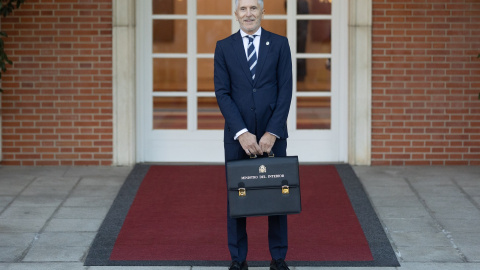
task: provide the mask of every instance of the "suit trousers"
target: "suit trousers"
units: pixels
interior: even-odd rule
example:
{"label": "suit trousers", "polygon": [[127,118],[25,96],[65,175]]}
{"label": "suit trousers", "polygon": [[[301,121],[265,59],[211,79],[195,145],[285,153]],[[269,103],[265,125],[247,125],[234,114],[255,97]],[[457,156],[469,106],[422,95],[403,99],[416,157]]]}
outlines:
{"label": "suit trousers", "polygon": [[[234,260],[240,262],[245,261],[248,253],[248,240],[246,228],[246,218],[230,218],[229,207],[227,202],[227,221],[228,245],[232,261]],[[280,216],[268,216],[268,235],[269,249],[272,259],[285,259],[288,247],[288,240],[287,217],[285,214]],[[238,141],[234,143],[225,143],[225,160],[228,161],[250,158],[245,152]],[[272,150],[276,156],[286,156],[286,151],[287,143],[285,139],[277,139],[272,149]],[[257,157],[260,158],[268,158],[266,157]]]}

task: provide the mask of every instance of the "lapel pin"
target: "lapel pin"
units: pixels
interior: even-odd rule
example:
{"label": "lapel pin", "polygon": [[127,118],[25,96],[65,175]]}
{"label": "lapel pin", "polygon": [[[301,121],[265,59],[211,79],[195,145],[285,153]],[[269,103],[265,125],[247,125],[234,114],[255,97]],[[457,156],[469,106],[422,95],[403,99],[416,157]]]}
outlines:
{"label": "lapel pin", "polygon": [[270,43],[268,40],[266,43],[267,47]]}

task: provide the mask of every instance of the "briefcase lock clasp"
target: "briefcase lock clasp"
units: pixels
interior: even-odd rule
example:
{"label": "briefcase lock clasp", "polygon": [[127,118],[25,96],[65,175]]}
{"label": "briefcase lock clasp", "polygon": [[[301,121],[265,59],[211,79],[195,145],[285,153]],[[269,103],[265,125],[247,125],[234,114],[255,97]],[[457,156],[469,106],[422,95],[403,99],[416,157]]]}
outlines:
{"label": "briefcase lock clasp", "polygon": [[287,185],[283,185],[282,188],[282,194],[289,194],[289,186]]}
{"label": "briefcase lock clasp", "polygon": [[239,197],[245,197],[246,195],[246,189],[244,188],[240,188],[238,189],[239,193]]}

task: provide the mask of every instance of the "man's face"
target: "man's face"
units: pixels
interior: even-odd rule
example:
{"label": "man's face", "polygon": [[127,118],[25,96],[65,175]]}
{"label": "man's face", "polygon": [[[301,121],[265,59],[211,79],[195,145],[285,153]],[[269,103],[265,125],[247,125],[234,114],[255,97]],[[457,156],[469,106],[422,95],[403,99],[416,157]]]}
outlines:
{"label": "man's face", "polygon": [[246,33],[251,35],[255,33],[260,27],[262,16],[263,18],[264,11],[259,5],[257,0],[238,0],[238,7],[235,12],[235,15],[240,24],[240,28]]}

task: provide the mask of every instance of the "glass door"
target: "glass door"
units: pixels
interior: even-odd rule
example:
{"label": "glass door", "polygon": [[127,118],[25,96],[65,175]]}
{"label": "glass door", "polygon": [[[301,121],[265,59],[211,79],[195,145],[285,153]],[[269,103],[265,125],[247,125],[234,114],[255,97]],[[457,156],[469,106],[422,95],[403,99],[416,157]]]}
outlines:
{"label": "glass door", "polygon": [[[223,162],[223,131],[224,121],[215,99],[213,77],[213,60],[216,41],[224,38],[239,30],[233,14],[235,1],[199,0],[150,0],[137,2],[137,139],[137,160],[141,162]],[[294,66],[294,96],[288,122],[290,137],[287,151],[288,155],[298,155],[301,161],[341,161],[347,156],[340,153],[341,132],[340,117],[341,85],[332,74],[340,68],[339,51],[335,47],[335,39],[339,43],[341,35],[331,34],[341,19],[334,20],[335,7],[346,9],[346,0],[334,0],[333,6],[330,1],[308,0],[289,1],[283,0],[266,0],[265,5],[266,14],[262,23],[262,28],[289,38]]]}
{"label": "glass door", "polygon": [[294,61],[294,95],[288,123],[290,134],[288,150],[288,155],[298,155],[301,161],[316,162],[346,162],[348,158],[348,133],[347,129],[348,119],[347,95],[348,89],[348,37],[348,0],[298,0],[296,1],[288,1],[288,8],[295,9],[294,15],[289,13],[289,32],[288,36],[291,42]]}

